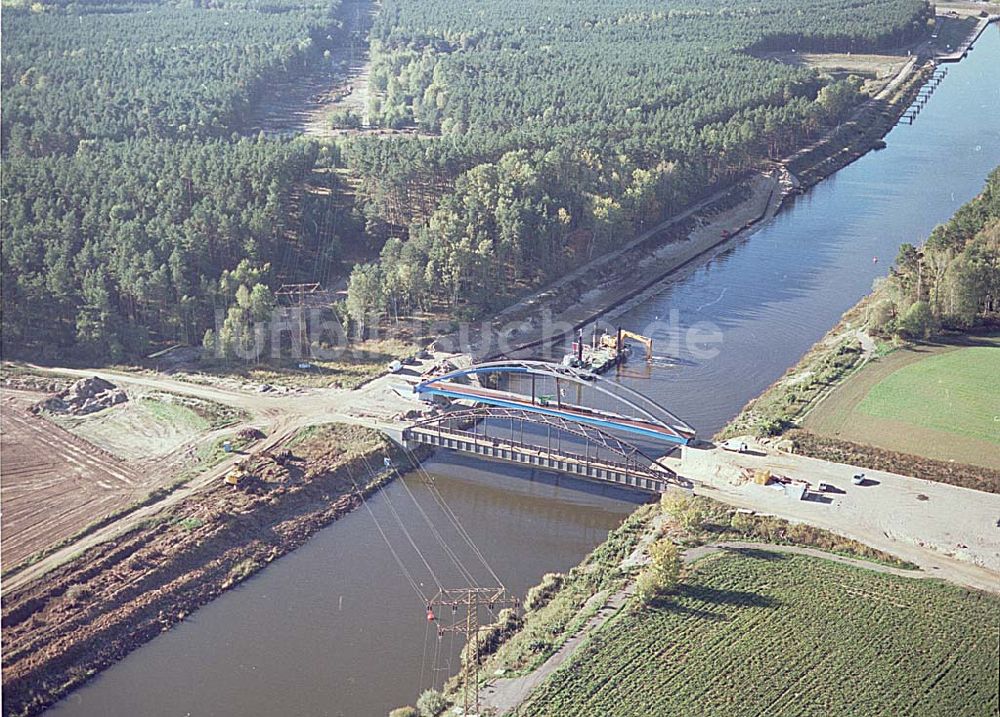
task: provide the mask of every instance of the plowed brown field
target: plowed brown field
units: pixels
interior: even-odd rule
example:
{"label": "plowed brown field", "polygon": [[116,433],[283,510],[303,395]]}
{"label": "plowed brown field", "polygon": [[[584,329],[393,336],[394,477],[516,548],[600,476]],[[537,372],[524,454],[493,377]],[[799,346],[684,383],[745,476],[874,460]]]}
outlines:
{"label": "plowed brown field", "polygon": [[6,570],[42,548],[69,537],[99,518],[135,500],[140,489],[149,489],[129,465],[52,423],[31,413],[29,407],[45,394],[5,389],[0,397],[0,499],[3,537],[0,558]]}

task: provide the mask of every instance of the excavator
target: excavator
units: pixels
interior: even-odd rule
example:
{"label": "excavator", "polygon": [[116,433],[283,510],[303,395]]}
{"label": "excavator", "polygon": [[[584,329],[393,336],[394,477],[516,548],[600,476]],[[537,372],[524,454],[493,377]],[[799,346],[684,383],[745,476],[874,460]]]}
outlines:
{"label": "excavator", "polygon": [[625,348],[624,343],[624,339],[631,339],[644,345],[646,350],[646,360],[650,362],[653,358],[653,339],[630,331],[619,328],[616,334],[605,334],[600,337],[600,346],[616,353],[620,353]]}

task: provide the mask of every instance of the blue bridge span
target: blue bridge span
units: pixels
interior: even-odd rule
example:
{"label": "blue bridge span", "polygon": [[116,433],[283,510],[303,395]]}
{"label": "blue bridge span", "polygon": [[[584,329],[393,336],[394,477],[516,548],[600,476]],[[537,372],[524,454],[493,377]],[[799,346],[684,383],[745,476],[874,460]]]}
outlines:
{"label": "blue bridge span", "polygon": [[[665,444],[666,452],[693,442],[696,430],[657,403],[629,387],[571,367],[538,361],[508,360],[477,364],[434,376],[424,376],[413,388],[414,393],[428,400],[445,399],[450,408],[418,422],[404,431],[405,440],[473,454],[490,459],[517,463],[661,493],[676,477],[673,472],[632,443],[634,439]],[[583,406],[583,395],[595,397],[604,407]],[[564,400],[570,386],[578,395],[577,403]],[[525,441],[525,425],[529,438],[545,440]]]}

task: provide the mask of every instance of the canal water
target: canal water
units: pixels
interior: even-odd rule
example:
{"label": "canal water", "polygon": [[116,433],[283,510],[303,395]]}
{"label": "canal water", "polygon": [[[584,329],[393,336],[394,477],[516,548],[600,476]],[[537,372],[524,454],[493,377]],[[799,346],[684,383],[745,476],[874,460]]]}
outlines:
{"label": "canal water", "polygon": [[[611,322],[654,337],[654,352],[675,362],[667,368],[654,365],[648,378],[621,379],[650,396],[698,429],[699,435],[710,437],[808,350],[852,306],[872,288],[874,280],[887,274],[902,243],[921,243],[931,231],[981,190],[988,174],[1000,161],[1000,26],[990,25],[967,58],[958,64],[945,64],[948,74],[912,125],[901,124],[886,136],[887,149],[868,154],[793,200],[759,231],[692,264],[608,318]],[[699,343],[693,330],[714,338]]]}
{"label": "canal water", "polygon": [[[1000,29],[991,25],[965,61],[953,66],[913,126],[899,126],[887,136],[888,149],[868,155],[797,198],[757,233],[679,271],[625,309],[614,319],[625,327],[657,334],[657,353],[670,355],[670,365],[654,367],[646,378],[622,378],[664,404],[708,436],[794,363],[889,267],[901,242],[918,242],[980,190],[989,171],[1000,162]],[[419,547],[436,545],[420,511],[440,516],[421,478],[395,483],[370,502],[377,524],[365,510],[356,511],[316,535],[311,541],[137,651],[50,710],[51,717],[310,715],[383,717],[391,707],[414,701],[418,689],[455,671],[458,645],[445,640],[436,651],[420,597],[404,578],[379,533],[380,526],[396,547],[409,545],[393,510]],[[507,586],[520,595],[546,572],[572,567],[635,507],[635,497],[614,490],[444,455],[427,466],[443,496]],[[718,329],[719,342],[693,345],[685,336],[694,327]],[[444,552],[426,548],[432,567],[449,564]],[[404,564],[417,565],[417,556],[403,552]],[[449,543],[462,547],[452,532],[444,532]]]}

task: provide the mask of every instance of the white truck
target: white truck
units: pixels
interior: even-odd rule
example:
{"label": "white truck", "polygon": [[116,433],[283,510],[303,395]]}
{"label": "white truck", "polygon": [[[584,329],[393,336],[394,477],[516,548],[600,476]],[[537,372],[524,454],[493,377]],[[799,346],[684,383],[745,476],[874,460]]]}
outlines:
{"label": "white truck", "polygon": [[746,442],[735,439],[730,439],[721,443],[721,448],[724,450],[743,454],[748,452],[749,448]]}

